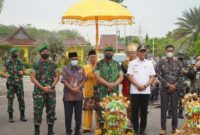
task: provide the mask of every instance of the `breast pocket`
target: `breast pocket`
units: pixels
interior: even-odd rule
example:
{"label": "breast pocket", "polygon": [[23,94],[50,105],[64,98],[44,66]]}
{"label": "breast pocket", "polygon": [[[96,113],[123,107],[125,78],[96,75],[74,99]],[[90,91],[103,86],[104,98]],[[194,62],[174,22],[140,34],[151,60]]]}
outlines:
{"label": "breast pocket", "polygon": [[133,75],[137,75],[139,72],[138,66],[137,68],[136,65],[133,69]]}

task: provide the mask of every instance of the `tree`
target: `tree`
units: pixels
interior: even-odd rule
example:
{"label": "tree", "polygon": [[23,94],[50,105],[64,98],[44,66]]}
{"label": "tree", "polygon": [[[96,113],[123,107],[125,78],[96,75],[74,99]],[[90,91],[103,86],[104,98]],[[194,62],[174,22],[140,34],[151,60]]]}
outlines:
{"label": "tree", "polygon": [[0,47],[0,68],[3,64],[4,66],[4,64],[6,60],[9,56],[9,50],[11,47],[12,46],[2,45]]}
{"label": "tree", "polygon": [[64,51],[63,39],[59,36],[55,34],[57,33],[53,32],[47,37],[47,41],[49,48],[50,53],[53,61],[55,62],[57,60],[59,61],[61,57],[65,56],[64,55],[65,49]]}
{"label": "tree", "polygon": [[12,25],[7,26],[2,24],[0,24],[0,37],[7,37],[11,35],[17,28],[16,26]]}
{"label": "tree", "polygon": [[149,40],[149,38],[148,34],[146,34],[145,38],[145,42],[146,44]]}
{"label": "tree", "polygon": [[0,0],[0,13],[1,13],[3,6],[4,0]]}
{"label": "tree", "polygon": [[189,11],[185,11],[183,12],[183,16],[182,18],[178,18],[179,21],[176,23],[179,27],[178,28],[174,30],[174,34],[173,34],[176,39],[180,39],[184,38],[183,42],[182,44],[186,45],[190,45],[196,41],[200,32],[200,6],[198,7],[190,8]]}
{"label": "tree", "polygon": [[126,41],[125,45],[130,45],[128,44],[136,43],[140,44],[141,42],[139,37],[135,36],[126,36],[125,40],[126,38],[125,43]]}
{"label": "tree", "polygon": [[73,38],[81,35],[75,30],[61,30],[56,33],[63,38]]}
{"label": "tree", "polygon": [[189,46],[187,49],[187,54],[188,56],[192,56],[196,55],[196,56],[200,54],[200,33],[199,35],[196,41],[195,41],[193,46]]}
{"label": "tree", "polygon": [[[126,46],[133,43],[137,43],[140,44],[141,43],[139,37],[135,36],[126,36],[124,40],[124,37],[119,38],[118,40],[119,44],[125,45]],[[125,44],[124,42],[125,40]]]}
{"label": "tree", "polygon": [[110,0],[118,3],[121,3],[125,0]]}

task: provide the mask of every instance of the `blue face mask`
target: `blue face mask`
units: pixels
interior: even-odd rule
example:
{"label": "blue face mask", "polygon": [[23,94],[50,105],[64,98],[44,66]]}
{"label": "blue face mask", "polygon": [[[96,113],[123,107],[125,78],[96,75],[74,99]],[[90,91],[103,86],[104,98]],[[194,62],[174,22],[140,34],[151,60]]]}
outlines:
{"label": "blue face mask", "polygon": [[78,60],[71,60],[71,65],[73,66],[77,66],[78,64]]}

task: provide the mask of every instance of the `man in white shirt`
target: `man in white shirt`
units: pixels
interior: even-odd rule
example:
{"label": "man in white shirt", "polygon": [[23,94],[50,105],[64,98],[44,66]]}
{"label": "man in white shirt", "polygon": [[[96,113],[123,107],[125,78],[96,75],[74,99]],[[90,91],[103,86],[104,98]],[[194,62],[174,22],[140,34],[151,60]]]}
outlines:
{"label": "man in white shirt", "polygon": [[[147,123],[147,114],[148,104],[150,92],[150,86],[155,78],[155,71],[152,62],[145,59],[145,58],[147,51],[145,47],[143,46],[139,46],[137,49],[137,54],[138,58],[130,62],[129,61],[128,72],[127,70],[128,77],[131,83],[131,90],[130,88],[131,99],[133,104],[132,109],[133,109],[132,116],[133,127],[136,135],[140,134],[141,135],[147,135],[145,131]],[[141,120],[140,125],[139,127],[139,117],[138,115],[140,111],[140,116]]]}

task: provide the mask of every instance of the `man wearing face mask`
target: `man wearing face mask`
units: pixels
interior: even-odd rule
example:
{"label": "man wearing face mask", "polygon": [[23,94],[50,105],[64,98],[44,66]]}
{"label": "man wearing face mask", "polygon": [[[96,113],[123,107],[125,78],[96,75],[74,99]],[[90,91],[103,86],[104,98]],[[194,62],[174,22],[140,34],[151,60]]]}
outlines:
{"label": "man wearing face mask", "polygon": [[18,58],[17,48],[11,48],[9,51],[9,52],[11,56],[10,58],[6,60],[5,65],[5,69],[3,75],[3,76],[7,78],[7,83],[6,83],[8,91],[7,92],[8,104],[8,108],[7,110],[9,114],[9,122],[14,122],[13,117],[13,102],[15,94],[16,94],[19,102],[20,118],[21,121],[27,121],[25,117],[25,107],[24,98],[23,81],[24,67],[22,61],[21,62]]}
{"label": "man wearing face mask", "polygon": [[[104,59],[101,60],[97,63],[95,71],[95,77],[97,81],[98,84],[95,90],[96,91],[98,91],[95,93],[99,100],[98,103],[99,104],[102,99],[107,96],[111,96],[115,93],[117,96],[119,93],[119,84],[122,82],[123,78],[123,74],[121,70],[121,68],[118,62],[117,62],[112,59],[114,54],[114,52],[113,47],[106,47],[104,50]],[[103,107],[102,109],[99,105],[97,110],[98,117],[99,127],[102,128],[104,124],[104,120],[102,116]]]}
{"label": "man wearing face mask", "polygon": [[82,112],[82,108],[83,94],[82,90],[86,79],[84,70],[82,67],[78,66],[78,57],[77,52],[71,52],[68,54],[69,62],[70,62],[69,65],[63,68],[63,75],[61,81],[64,85],[64,94],[63,99],[64,103],[65,119],[65,123],[66,133],[67,135],[71,135],[72,134],[71,123],[72,125],[73,111],[75,114],[74,113],[75,117],[75,135],[81,135],[80,128],[81,130]]}
{"label": "man wearing face mask", "polygon": [[54,130],[53,132],[53,127],[55,119],[55,115],[56,97],[56,92],[55,87],[57,83],[59,80],[59,74],[57,64],[56,64],[49,59],[49,50],[47,44],[42,44],[39,48],[39,52],[41,56],[41,58],[33,64],[33,65],[30,76],[31,80],[34,84],[33,98],[34,108],[34,117],[35,131],[35,135],[40,135],[40,127],[42,120],[42,116],[44,105],[46,108],[46,115],[48,127],[48,135],[55,135]]}
{"label": "man wearing face mask", "polygon": [[[181,81],[182,85],[180,85],[180,90],[179,95],[180,93],[179,104],[178,106],[179,110],[178,116],[181,120],[182,119],[184,118],[183,113],[182,99],[186,93],[188,85],[187,87],[187,84],[185,83],[186,81],[186,77],[184,71],[184,70],[188,70],[188,65],[184,58],[184,54],[181,52],[179,52],[178,57],[178,61],[179,59],[182,69],[182,74]],[[172,116],[171,111],[171,103],[170,101],[168,108],[168,113],[167,118],[170,119],[171,119]]]}
{"label": "man wearing face mask", "polygon": [[172,118],[172,134],[176,134],[176,131],[178,123],[178,115],[177,111],[178,109],[179,93],[181,82],[182,73],[182,69],[180,61],[175,59],[173,56],[174,52],[174,46],[172,45],[167,45],[165,51],[166,49],[166,58],[160,61],[156,67],[156,70],[158,78],[161,83],[161,93],[160,91],[161,97],[161,130],[160,135],[164,135],[167,134],[166,129],[166,113],[168,109],[169,100],[171,100]]}

